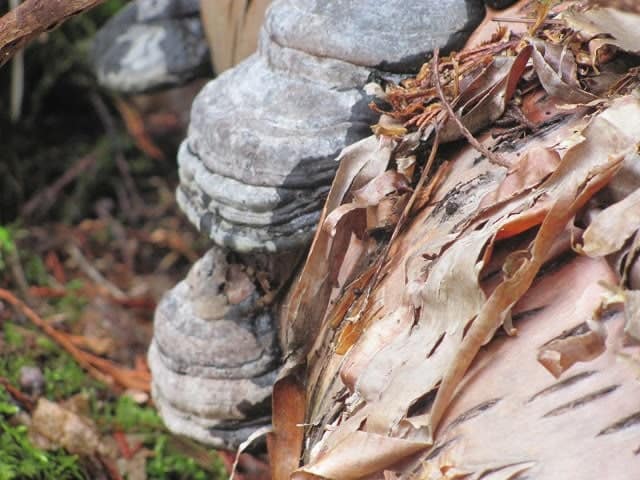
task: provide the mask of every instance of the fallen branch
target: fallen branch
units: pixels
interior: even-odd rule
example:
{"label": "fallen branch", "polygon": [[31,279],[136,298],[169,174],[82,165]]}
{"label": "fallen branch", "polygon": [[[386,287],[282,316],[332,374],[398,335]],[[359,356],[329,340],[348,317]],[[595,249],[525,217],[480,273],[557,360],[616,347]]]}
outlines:
{"label": "fallen branch", "polygon": [[101,3],[105,0],[27,0],[17,8],[9,12],[0,18],[0,66],[4,65],[10,58],[41,33],[52,30],[71,17],[90,9]]}
{"label": "fallen branch", "polygon": [[7,290],[0,288],[0,300],[7,302],[24,315],[35,325],[42,330],[65,350],[92,376],[98,380],[110,386],[116,383],[125,388],[131,388],[147,392],[150,392],[150,372],[137,369],[129,369],[121,367],[106,359],[85,352],[76,347],[68,335],[55,329],[45,321],[27,305]]}
{"label": "fallen branch", "polygon": [[5,389],[13,398],[24,406],[27,411],[31,412],[35,408],[34,403],[30,397],[22,392],[17,388],[13,386],[9,380],[3,377],[0,377],[0,383]]}
{"label": "fallen branch", "polygon": [[28,306],[8,291],[0,288],[0,299],[10,304],[28,318],[31,322],[42,330],[48,335],[70,354],[77,362],[93,376],[99,380],[106,383],[110,383],[109,380],[105,377],[86,360],[85,353],[76,348],[70,340],[63,334],[59,332],[46,322]]}
{"label": "fallen branch", "polygon": [[44,190],[36,194],[25,203],[21,210],[22,216],[29,217],[35,212],[40,216],[44,215],[55,203],[62,190],[84,172],[93,166],[96,162],[97,158],[93,152],[80,159],[72,166],[52,184]]}
{"label": "fallen branch", "polygon": [[67,251],[72,259],[76,262],[77,266],[81,270],[97,285],[104,288],[107,292],[117,300],[122,301],[127,299],[127,295],[119,288],[102,275],[100,271],[88,261],[78,246],[71,242],[68,246]]}

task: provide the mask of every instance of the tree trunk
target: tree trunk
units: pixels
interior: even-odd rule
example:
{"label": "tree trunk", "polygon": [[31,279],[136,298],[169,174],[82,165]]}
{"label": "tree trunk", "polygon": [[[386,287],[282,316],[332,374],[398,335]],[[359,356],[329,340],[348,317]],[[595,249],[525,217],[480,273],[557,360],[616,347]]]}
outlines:
{"label": "tree trunk", "polygon": [[[640,157],[640,101],[633,91],[639,87],[640,16],[628,12],[608,10],[572,11],[563,17],[524,1],[502,16],[515,25],[511,35],[487,21],[474,38],[491,38],[490,42],[441,59],[437,55],[418,77],[386,91],[387,106],[373,136],[345,149],[307,261],[283,309],[283,340],[287,361],[274,390],[274,430],[270,442],[274,478],[558,479],[640,478],[640,392],[639,301],[640,279],[633,261],[640,244]],[[623,65],[615,74],[610,69],[618,51]]]}

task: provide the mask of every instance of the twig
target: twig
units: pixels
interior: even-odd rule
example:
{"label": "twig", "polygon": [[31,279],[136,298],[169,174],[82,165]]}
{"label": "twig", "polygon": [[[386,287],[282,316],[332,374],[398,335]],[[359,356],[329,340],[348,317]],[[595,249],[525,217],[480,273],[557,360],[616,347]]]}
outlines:
{"label": "twig", "polygon": [[498,155],[490,151],[476,139],[464,125],[461,120],[456,114],[443,92],[438,72],[439,50],[437,47],[433,53],[434,71],[433,81],[442,104],[445,108],[449,116],[454,122],[459,129],[461,133],[467,140],[471,146],[481,153],[491,162],[502,167],[509,168],[510,164],[503,159]]}
{"label": "twig", "polygon": [[367,287],[364,296],[364,301],[360,302],[361,307],[357,312],[356,317],[360,317],[361,313],[367,309],[369,305],[370,295],[373,289],[377,285],[381,272],[393,243],[404,226],[421,189],[423,188],[432,166],[435,160],[439,145],[439,126],[435,123],[435,136],[430,154],[416,186],[412,194],[404,208],[389,240],[385,246],[382,252],[377,259],[375,272],[371,278],[367,283]]}
{"label": "twig", "polygon": [[27,0],[17,8],[10,11],[0,18],[0,66],[4,65],[12,56],[25,47],[27,43],[42,33],[58,26],[69,18],[94,7],[105,0]]}
{"label": "twig", "polygon": [[103,467],[107,471],[110,480],[124,480],[120,474],[118,469],[112,460],[104,455],[98,453],[97,457],[100,464],[101,463]]}
{"label": "twig", "polygon": [[73,165],[51,185],[44,190],[36,194],[24,204],[21,210],[21,215],[25,217],[30,217],[36,210],[40,216],[45,213],[55,204],[55,200],[63,189],[84,172],[94,165],[97,159],[93,152],[80,159]]}
{"label": "twig", "polygon": [[381,257],[380,263],[371,283],[375,285],[377,281],[383,264],[393,243],[404,226],[415,202],[419,194],[423,187],[430,172],[436,157],[439,145],[439,127],[436,123],[435,128],[435,136],[427,162],[422,172],[418,182],[412,194],[404,208],[398,221]]}
{"label": "twig", "polygon": [[0,288],[0,300],[7,302],[27,317],[31,322],[42,330],[48,335],[70,354],[84,369],[97,379],[105,383],[110,384],[109,378],[104,375],[90,364],[86,358],[87,354],[76,348],[70,340],[63,334],[55,329],[46,322],[28,306],[7,290]]}
{"label": "twig", "polygon": [[115,382],[125,388],[132,388],[146,392],[150,392],[150,383],[149,372],[136,369],[130,369],[119,366],[108,360],[83,351],[76,347],[66,334],[58,331],[46,322],[27,305],[7,290],[0,288],[0,300],[7,302],[24,315],[35,325],[46,333],[74,358],[80,366],[96,379],[112,387]]}
{"label": "twig", "polygon": [[[17,51],[13,60],[11,68],[11,92],[10,115],[10,120],[14,123],[18,121],[21,116],[24,91],[24,50],[22,49]],[[19,5],[21,0],[9,0],[10,9],[15,10]]]}
{"label": "twig", "polygon": [[140,212],[141,208],[144,204],[133,180],[129,167],[119,143],[118,138],[116,124],[106,105],[100,96],[93,92],[90,96],[91,101],[115,149],[115,162],[123,180],[127,195],[129,196],[128,202],[132,204],[132,208],[123,209],[126,214],[132,219]]}
{"label": "twig", "polygon": [[139,149],[150,157],[155,160],[165,160],[165,154],[153,141],[147,132],[144,120],[141,114],[134,108],[125,101],[117,97],[114,103],[119,112],[128,132],[131,136]]}
{"label": "twig", "polygon": [[[495,17],[490,20],[493,22],[500,23],[498,22],[505,23],[517,23],[534,24],[538,21],[535,19],[526,18],[508,17]],[[560,20],[552,19],[546,19],[544,23],[552,25],[561,25],[564,23]]]}
{"label": "twig", "polygon": [[127,299],[127,295],[115,285],[104,277],[86,258],[75,244],[70,243],[67,249],[69,254],[77,264],[80,269],[95,283],[105,288],[109,293],[111,295],[118,300],[123,300]]}
{"label": "twig", "polygon": [[29,300],[31,299],[29,291],[29,287],[24,270],[22,266],[17,248],[12,248],[7,250],[7,261],[10,267],[13,278],[22,295]]}
{"label": "twig", "polygon": [[0,377],[0,383],[5,389],[13,398],[24,406],[27,411],[31,412],[34,408],[34,404],[32,399],[27,395],[22,392],[17,388],[13,386],[9,380],[3,377]]}

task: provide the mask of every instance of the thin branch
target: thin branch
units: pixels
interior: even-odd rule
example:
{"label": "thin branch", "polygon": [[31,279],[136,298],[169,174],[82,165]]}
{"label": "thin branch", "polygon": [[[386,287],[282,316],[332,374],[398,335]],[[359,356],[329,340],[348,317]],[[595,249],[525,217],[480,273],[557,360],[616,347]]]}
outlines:
{"label": "thin branch", "polygon": [[[16,123],[21,117],[24,92],[24,50],[19,50],[15,55],[15,57],[12,63],[11,74],[11,90],[10,113],[10,118],[11,122]],[[21,0],[10,0],[9,3],[11,11],[19,7],[20,1]]]}
{"label": "thin branch", "polygon": [[40,34],[46,31],[52,30],[71,17],[90,9],[104,2],[104,0],[27,0],[17,8],[10,11],[0,18],[0,66],[4,65],[9,59]]}
{"label": "thin branch", "polygon": [[503,159],[498,155],[490,151],[476,139],[468,129],[464,125],[461,120],[454,111],[450,103],[447,99],[442,89],[438,72],[439,53],[439,49],[435,48],[433,56],[434,68],[433,82],[441,102],[445,108],[449,116],[454,122],[459,129],[461,133],[467,140],[471,146],[481,153],[491,162],[502,167],[509,168],[510,164]]}
{"label": "thin branch", "polygon": [[55,203],[56,198],[59,196],[62,190],[84,172],[90,168],[96,163],[97,157],[94,151],[75,163],[48,187],[44,190],[39,192],[29,199],[24,205],[21,210],[21,215],[25,217],[30,217],[34,212],[41,216],[49,210]]}
{"label": "thin branch", "polygon": [[92,376],[98,380],[110,386],[116,383],[125,388],[132,388],[146,392],[150,392],[150,379],[148,370],[130,369],[119,366],[108,360],[80,350],[66,334],[55,329],[45,321],[27,305],[6,289],[0,288],[0,300],[7,302],[24,315],[36,326],[42,330],[65,350]]}
{"label": "thin branch", "polygon": [[33,411],[34,407],[34,403],[32,399],[17,388],[12,385],[10,381],[6,378],[0,376],[0,384],[14,399],[22,404],[25,408],[29,412]]}
{"label": "thin branch", "polygon": [[103,276],[101,272],[89,262],[78,247],[78,246],[73,243],[69,243],[67,250],[70,256],[76,263],[79,268],[96,284],[102,287],[117,300],[126,300],[128,297],[123,291]]}
{"label": "thin branch", "polygon": [[42,330],[70,354],[78,363],[83,368],[93,376],[104,383],[110,384],[109,378],[104,375],[90,364],[86,358],[86,354],[80,350],[62,333],[58,331],[46,322],[28,306],[7,290],[0,288],[0,300],[7,302],[24,315],[35,325]]}
{"label": "thin branch", "polygon": [[94,92],[91,93],[90,99],[109,137],[114,148],[116,166],[121,174],[124,186],[124,192],[127,198],[125,199],[130,205],[129,209],[122,205],[124,211],[130,219],[134,220],[139,216],[144,204],[131,174],[130,170],[119,141],[116,124],[106,105],[100,96]]}
{"label": "thin branch", "polygon": [[[538,21],[535,19],[526,18],[508,17],[495,17],[491,19],[492,22],[501,23],[517,23],[534,24]],[[546,19],[544,23],[552,25],[561,25],[564,23],[560,20],[552,19]]]}

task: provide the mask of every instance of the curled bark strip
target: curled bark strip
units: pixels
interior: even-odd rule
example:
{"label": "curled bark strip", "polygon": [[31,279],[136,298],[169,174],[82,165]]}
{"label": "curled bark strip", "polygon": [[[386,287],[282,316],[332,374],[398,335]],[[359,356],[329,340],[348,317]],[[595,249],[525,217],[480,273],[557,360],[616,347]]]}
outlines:
{"label": "curled bark strip", "polygon": [[103,2],[105,0],[27,0],[18,7],[0,18],[0,66],[4,65],[15,53],[23,48],[30,41],[41,33],[51,30],[69,18],[92,8]]}
{"label": "curled bark strip", "polygon": [[495,164],[507,168],[511,167],[508,163],[498,155],[491,152],[476,139],[464,125],[453,109],[450,103],[447,99],[442,89],[438,72],[439,53],[439,49],[435,49],[433,57],[434,69],[433,81],[442,104],[445,108],[448,114],[458,127],[461,133],[468,141],[470,145],[483,155],[490,161]]}
{"label": "curled bark strip", "polygon": [[[416,186],[401,214],[389,240],[377,260],[374,274],[368,284],[365,295],[358,312],[355,318],[360,318],[362,313],[369,308],[369,304],[370,294],[377,284],[380,278],[381,273],[391,248],[395,240],[401,232],[403,227],[406,223],[414,204],[425,184],[426,180],[435,160],[439,145],[439,126],[435,123],[435,135],[430,153],[426,163]],[[426,201],[423,197],[422,202]]]}

